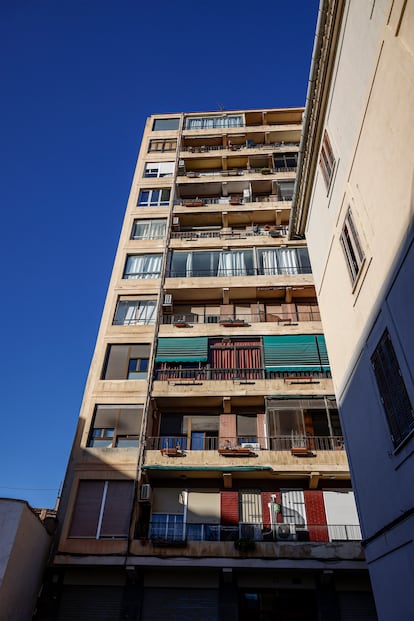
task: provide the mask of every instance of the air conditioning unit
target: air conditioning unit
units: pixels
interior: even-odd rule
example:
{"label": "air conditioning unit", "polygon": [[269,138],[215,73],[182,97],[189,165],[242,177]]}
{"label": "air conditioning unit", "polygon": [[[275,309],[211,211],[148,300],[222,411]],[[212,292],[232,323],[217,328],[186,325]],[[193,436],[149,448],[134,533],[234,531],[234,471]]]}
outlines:
{"label": "air conditioning unit", "polygon": [[296,539],[295,532],[295,526],[291,524],[279,524],[278,526],[277,524],[276,535],[278,540],[287,541]]}
{"label": "air conditioning unit", "polygon": [[260,450],[260,443],[248,442],[246,443],[241,443],[241,448],[247,448],[251,450],[256,451]]}
{"label": "air conditioning unit", "polygon": [[169,312],[171,313],[173,309],[173,298],[172,294],[164,294],[164,297],[162,305],[163,310],[167,313]]}
{"label": "air conditioning unit", "polygon": [[151,492],[152,492],[150,484],[143,484],[140,489],[139,500],[142,502],[146,502],[150,501],[151,497]]}

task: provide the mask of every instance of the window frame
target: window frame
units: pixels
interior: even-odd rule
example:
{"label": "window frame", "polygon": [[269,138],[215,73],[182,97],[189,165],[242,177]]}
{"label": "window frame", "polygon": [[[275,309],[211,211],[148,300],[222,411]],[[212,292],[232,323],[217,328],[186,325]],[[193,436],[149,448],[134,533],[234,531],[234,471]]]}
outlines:
{"label": "window frame", "polygon": [[[174,176],[175,165],[175,161],[169,162],[163,162],[146,162],[144,166],[143,177],[146,178],[166,178]],[[173,166],[165,166],[170,163]]]}
{"label": "window frame", "polygon": [[[155,153],[172,152],[177,150],[177,138],[161,138],[159,139],[150,139],[148,146],[148,153]],[[155,146],[159,146],[162,148],[152,148]]]}
{"label": "window frame", "polygon": [[330,188],[332,181],[336,165],[336,160],[329,136],[327,130],[325,129],[321,147],[319,162],[323,178],[328,192]]}
{"label": "window frame", "polygon": [[[167,232],[167,218],[152,218],[144,219],[137,218],[133,220],[130,240],[152,240],[165,239]],[[135,236],[135,232],[138,227],[143,224],[149,224],[149,236]],[[164,229],[161,235],[155,235],[153,229],[157,228],[160,223],[164,224]]]}
{"label": "window frame", "polygon": [[360,235],[355,224],[355,220],[350,207],[348,207],[347,212],[342,227],[340,235],[340,242],[345,258],[352,285],[355,286],[363,269],[365,263],[366,257],[361,241]]}
{"label": "window frame", "polygon": [[414,409],[395,349],[387,327],[382,334],[370,358],[372,369],[381,403],[383,408],[390,432],[392,443],[396,451],[414,436]]}
{"label": "window frame", "polygon": [[[139,192],[137,203],[137,207],[144,207],[165,206],[169,206],[171,197],[171,188],[151,188],[147,189],[142,187]],[[147,202],[140,196],[145,193],[149,194]],[[168,200],[162,200],[164,192],[168,192]],[[158,194],[158,199],[152,198]]]}
{"label": "window frame", "polygon": [[[124,295],[118,298],[113,319],[112,325],[119,326],[151,325],[155,323],[156,318],[157,298],[149,299],[134,298],[132,297],[124,299]],[[125,305],[133,310],[133,316],[127,320],[127,312],[124,320],[118,319],[117,321],[117,315],[120,311],[121,305]],[[144,318],[140,317],[141,308],[145,309]],[[148,320],[146,316],[151,307],[152,311]]]}
{"label": "window frame", "polygon": [[[121,404],[117,405],[111,404],[96,404],[90,426],[88,435],[87,448],[122,448],[118,446],[118,440],[125,437],[136,442],[133,446],[138,447],[139,443],[140,426],[141,428],[144,406],[141,404]],[[109,426],[101,423],[106,422],[104,413],[104,421],[99,421],[99,414],[100,408],[113,411],[113,425]],[[131,425],[131,420],[127,421],[125,417],[128,410],[133,412],[133,415],[139,416],[137,432],[135,432],[134,425]],[[107,439],[106,446],[102,444],[95,444],[95,441],[104,443]],[[109,431],[113,432],[109,435],[105,435]],[[99,425],[95,427],[95,421]]]}

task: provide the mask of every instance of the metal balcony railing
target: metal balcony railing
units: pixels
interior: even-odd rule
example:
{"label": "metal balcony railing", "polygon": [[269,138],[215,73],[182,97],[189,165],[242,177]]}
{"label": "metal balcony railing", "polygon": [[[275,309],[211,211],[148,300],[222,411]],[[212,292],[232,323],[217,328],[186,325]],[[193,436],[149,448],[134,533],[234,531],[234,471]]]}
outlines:
{"label": "metal balcony railing", "polygon": [[247,140],[246,143],[240,144],[231,144],[225,148],[223,145],[205,145],[199,146],[181,145],[181,151],[192,153],[203,153],[211,151],[226,150],[235,151],[245,149],[258,149],[271,151],[276,148],[291,147],[298,147],[300,143],[292,142],[278,142],[266,144],[262,143],[256,143],[251,140]]}
{"label": "metal balcony railing", "polygon": [[189,324],[215,324],[231,322],[243,322],[246,324],[267,322],[291,324],[292,323],[320,321],[320,314],[318,309],[307,311],[302,311],[286,313],[281,313],[267,312],[265,308],[263,311],[240,313],[242,312],[238,312],[232,315],[228,314],[213,314],[206,305],[202,314],[198,313],[176,313],[169,315],[163,315],[160,322],[164,325],[170,325],[186,323]]}
{"label": "metal balcony railing", "polygon": [[211,205],[247,205],[251,203],[285,202],[289,202],[292,200],[293,194],[287,194],[285,195],[256,195],[247,199],[243,199],[235,200],[230,197],[196,197],[177,200],[175,201],[174,205],[188,207],[199,207]]}
{"label": "metal balcony railing", "polygon": [[226,230],[227,229],[209,230],[174,231],[170,234],[172,239],[180,239],[189,240],[196,239],[223,238],[227,239],[232,238],[237,239],[251,237],[262,236],[276,238],[286,236],[288,231],[288,226],[274,226],[269,230],[265,230],[262,228],[254,227],[246,229]]}
{"label": "metal balcony railing", "polygon": [[259,437],[255,436],[221,437],[217,436],[191,437],[180,435],[151,436],[146,438],[146,450],[153,450],[176,449],[182,451],[192,450],[197,451],[201,450],[214,451],[225,449],[235,450],[239,448],[243,449],[247,448],[254,452],[263,451],[290,451],[294,448],[302,447],[312,451],[333,451],[344,450],[344,441],[343,436],[313,436],[297,434],[281,436]]}
{"label": "metal balcony railing", "polygon": [[150,539],[155,546],[194,541],[215,542],[235,542],[235,549],[246,550],[254,550],[254,542],[287,542],[298,543],[356,541],[361,541],[362,537],[360,526],[356,524],[317,524],[282,521],[274,524],[252,523],[241,523],[233,525],[223,525],[216,523],[184,523],[177,514],[174,520],[158,520],[150,522],[148,531]]}
{"label": "metal balcony railing", "polygon": [[185,380],[192,381],[222,381],[226,380],[241,381],[245,381],[269,379],[276,379],[303,380],[310,381],[332,377],[330,371],[297,371],[293,372],[277,371],[268,371],[262,368],[241,369],[223,368],[206,368],[194,368],[156,369],[154,379],[157,381]]}
{"label": "metal balcony railing", "polygon": [[179,270],[172,268],[168,270],[166,276],[170,278],[212,277],[248,276],[255,276],[268,275],[272,276],[281,275],[311,274],[311,270],[310,266],[303,266],[289,267],[280,266],[267,268],[261,267],[231,268],[209,269],[210,270],[197,269]]}
{"label": "metal balcony railing", "polygon": [[255,174],[260,173],[264,175],[268,175],[285,172],[296,172],[296,166],[292,167],[283,166],[285,167],[264,167],[258,168],[254,167],[223,170],[224,169],[206,170],[188,171],[179,176],[186,176],[190,178],[196,178],[210,176],[241,176],[247,174]]}

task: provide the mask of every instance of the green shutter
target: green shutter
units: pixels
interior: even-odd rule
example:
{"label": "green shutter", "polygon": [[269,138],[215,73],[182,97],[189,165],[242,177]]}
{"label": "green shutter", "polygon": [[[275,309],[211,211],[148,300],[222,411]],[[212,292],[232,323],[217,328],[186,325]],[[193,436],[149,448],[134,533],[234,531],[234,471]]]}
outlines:
{"label": "green shutter", "polygon": [[155,361],[158,362],[206,362],[208,357],[208,337],[172,338],[159,338],[158,343]]}
{"label": "green shutter", "polygon": [[267,371],[330,371],[325,340],[323,335],[287,335],[285,336],[263,336],[265,365]]}

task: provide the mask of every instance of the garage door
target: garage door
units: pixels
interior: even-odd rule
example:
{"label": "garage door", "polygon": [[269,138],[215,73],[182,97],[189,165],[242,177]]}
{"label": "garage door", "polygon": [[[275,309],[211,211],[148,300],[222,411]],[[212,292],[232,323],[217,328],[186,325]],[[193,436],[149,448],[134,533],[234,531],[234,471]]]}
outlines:
{"label": "garage door", "polygon": [[144,600],[141,621],[218,621],[218,589],[190,589],[146,588],[144,592]]}

